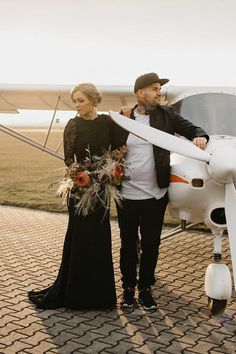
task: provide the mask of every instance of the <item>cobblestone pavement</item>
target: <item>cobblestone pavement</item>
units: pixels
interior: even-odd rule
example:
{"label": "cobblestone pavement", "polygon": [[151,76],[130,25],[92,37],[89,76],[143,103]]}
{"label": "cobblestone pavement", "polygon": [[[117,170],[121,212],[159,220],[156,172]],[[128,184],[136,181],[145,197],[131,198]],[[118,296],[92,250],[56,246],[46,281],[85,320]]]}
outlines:
{"label": "cobblestone pavement", "polygon": [[[211,235],[195,231],[187,232],[162,241],[160,256],[157,269],[157,281],[153,291],[159,305],[156,312],[145,312],[139,305],[133,310],[123,310],[118,306],[114,311],[82,311],[68,310],[64,308],[55,310],[37,310],[27,300],[27,290],[39,289],[47,286],[53,282],[59,267],[64,236],[67,225],[67,215],[4,206],[0,206],[1,267],[0,296],[0,353],[8,354],[19,353],[65,353],[131,353],[182,353],[186,354],[201,353],[236,353],[236,309],[235,292],[224,314],[213,316],[209,313],[206,296],[204,295],[203,284],[205,270],[212,257],[213,240]],[[113,242],[113,255],[118,297],[121,293],[121,288],[119,268],[119,235],[117,223],[112,220]],[[228,238],[223,236],[224,262],[231,268],[229,251]]]}

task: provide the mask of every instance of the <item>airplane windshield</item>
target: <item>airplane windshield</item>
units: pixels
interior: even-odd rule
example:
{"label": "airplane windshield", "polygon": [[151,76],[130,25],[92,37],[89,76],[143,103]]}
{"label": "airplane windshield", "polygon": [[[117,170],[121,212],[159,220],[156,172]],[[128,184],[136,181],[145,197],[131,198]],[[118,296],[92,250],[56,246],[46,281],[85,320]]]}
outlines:
{"label": "airplane windshield", "polygon": [[192,96],[185,98],[173,105],[178,113],[182,116],[190,121],[194,124],[200,126],[207,131],[209,135],[231,135],[236,136],[236,96],[228,94],[218,93],[206,93]]}

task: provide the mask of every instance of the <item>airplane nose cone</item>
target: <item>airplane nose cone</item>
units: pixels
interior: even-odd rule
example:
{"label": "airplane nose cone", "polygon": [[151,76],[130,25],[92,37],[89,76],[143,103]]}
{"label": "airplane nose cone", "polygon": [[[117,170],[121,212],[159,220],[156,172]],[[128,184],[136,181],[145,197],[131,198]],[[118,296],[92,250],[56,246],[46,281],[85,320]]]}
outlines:
{"label": "airplane nose cone", "polygon": [[236,147],[234,146],[229,146],[227,147],[222,147],[218,148],[212,153],[212,157],[210,158],[208,166],[207,165],[208,172],[215,182],[220,183],[230,183],[236,181]]}

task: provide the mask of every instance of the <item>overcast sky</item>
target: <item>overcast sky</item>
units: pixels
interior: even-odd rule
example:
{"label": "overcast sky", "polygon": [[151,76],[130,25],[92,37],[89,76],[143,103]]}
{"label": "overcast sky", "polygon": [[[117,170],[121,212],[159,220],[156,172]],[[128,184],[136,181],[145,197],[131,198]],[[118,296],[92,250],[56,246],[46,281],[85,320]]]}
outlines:
{"label": "overcast sky", "polygon": [[154,70],[162,77],[169,77],[171,85],[232,86],[236,86],[236,0],[230,0],[42,0],[0,0],[0,83],[28,83],[73,84],[84,81],[91,81],[97,84],[132,85],[137,75]]}
{"label": "overcast sky", "polygon": [[[137,76],[146,72],[155,71],[162,77],[170,78],[170,85],[213,86],[236,86],[236,0],[42,0],[0,0],[0,83],[55,84],[75,84],[89,81],[99,85],[111,84],[116,85],[133,85]],[[34,123],[38,125],[49,121],[52,112],[36,112],[22,111],[19,115],[0,115],[1,123],[11,125],[20,123],[26,125]],[[66,121],[72,113],[60,113]]]}

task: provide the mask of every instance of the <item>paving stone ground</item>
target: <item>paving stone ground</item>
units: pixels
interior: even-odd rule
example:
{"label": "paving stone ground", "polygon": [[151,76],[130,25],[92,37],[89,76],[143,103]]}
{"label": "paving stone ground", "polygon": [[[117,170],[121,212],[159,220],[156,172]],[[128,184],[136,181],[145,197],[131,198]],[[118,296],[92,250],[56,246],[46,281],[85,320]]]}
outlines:
{"label": "paving stone ground", "polygon": [[[157,281],[153,290],[159,306],[156,312],[145,312],[139,305],[133,310],[123,310],[118,306],[114,311],[76,311],[63,308],[54,310],[37,310],[27,299],[27,291],[33,289],[41,289],[51,284],[56,277],[61,258],[61,254],[67,223],[67,215],[5,206],[0,206],[0,353],[5,354],[23,353],[27,354],[56,353],[66,354],[75,353],[133,354],[138,353],[182,353],[186,354],[201,353],[217,354],[222,353],[236,353],[236,299],[234,291],[225,313],[213,317],[209,312],[203,286],[205,269],[212,260],[213,240],[210,234],[194,231],[189,231],[162,241],[159,260],[156,272]],[[121,287],[119,267],[119,232],[117,222],[112,220],[113,246],[113,254],[117,291],[117,296],[121,295]],[[226,234],[223,238],[223,261],[231,268],[228,239]]]}

